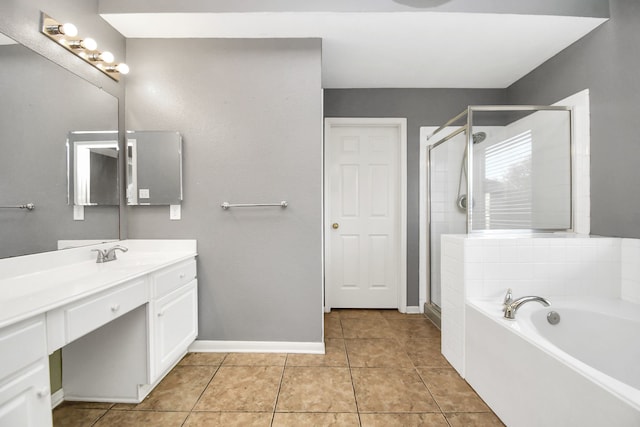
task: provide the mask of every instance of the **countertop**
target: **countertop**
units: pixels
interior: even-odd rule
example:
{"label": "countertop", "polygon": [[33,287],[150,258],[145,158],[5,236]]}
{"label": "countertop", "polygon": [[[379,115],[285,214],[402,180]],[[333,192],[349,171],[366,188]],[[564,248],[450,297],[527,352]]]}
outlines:
{"label": "countertop", "polygon": [[[129,240],[118,242],[113,242],[59,251],[0,260],[0,269],[3,273],[0,279],[0,328],[46,312],[127,282],[182,261],[195,257],[197,253],[196,240]],[[125,253],[117,252],[117,260],[99,264],[95,262],[96,253],[90,250],[113,247],[115,243],[130,249]]]}

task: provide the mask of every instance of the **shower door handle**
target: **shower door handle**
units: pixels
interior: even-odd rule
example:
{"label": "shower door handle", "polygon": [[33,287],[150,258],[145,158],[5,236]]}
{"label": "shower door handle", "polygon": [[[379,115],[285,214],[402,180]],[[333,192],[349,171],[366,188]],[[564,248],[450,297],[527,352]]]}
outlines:
{"label": "shower door handle", "polygon": [[337,223],[333,223],[332,226],[333,229],[337,229],[339,228],[339,224]]}

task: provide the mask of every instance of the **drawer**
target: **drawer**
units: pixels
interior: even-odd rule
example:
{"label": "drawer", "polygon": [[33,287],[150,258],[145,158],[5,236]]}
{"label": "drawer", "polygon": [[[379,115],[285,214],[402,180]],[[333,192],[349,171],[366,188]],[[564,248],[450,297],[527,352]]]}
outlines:
{"label": "drawer", "polygon": [[144,279],[129,284],[100,296],[88,298],[80,302],[65,310],[65,316],[67,335],[67,343],[72,341],[94,330],[116,318],[147,302],[147,291]]}
{"label": "drawer", "polygon": [[39,360],[46,356],[46,334],[44,316],[39,316],[36,318],[0,329],[0,355],[2,355],[2,363],[0,363],[0,382],[6,377]]}
{"label": "drawer", "polygon": [[195,279],[197,274],[196,269],[196,262],[194,258],[167,268],[155,274],[153,282],[154,284],[154,298],[159,298],[184,285]]}

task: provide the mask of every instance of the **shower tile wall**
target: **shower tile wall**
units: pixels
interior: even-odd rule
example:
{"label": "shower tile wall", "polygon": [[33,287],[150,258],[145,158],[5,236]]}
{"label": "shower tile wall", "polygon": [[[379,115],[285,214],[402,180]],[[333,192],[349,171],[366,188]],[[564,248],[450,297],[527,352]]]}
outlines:
{"label": "shower tile wall", "polygon": [[[558,235],[554,237],[540,237],[526,238],[455,236],[448,235],[442,238],[443,257],[442,262],[442,353],[464,377],[464,307],[466,298],[494,299],[499,307],[507,288],[511,288],[515,297],[531,294],[548,297],[572,295],[583,295],[630,299],[637,298],[640,302],[640,269],[633,266],[633,256],[640,256],[640,244],[625,243],[624,247],[627,252],[629,247],[636,251],[622,258],[623,239],[609,238],[569,237],[575,235]],[[622,274],[627,278],[626,295],[621,292]],[[626,269],[621,266],[621,258],[628,260]]]}
{"label": "shower tile wall", "polygon": [[[457,234],[466,232],[466,213],[457,207],[458,186],[461,178],[460,171],[464,150],[464,135],[460,135],[455,138],[437,147],[431,151],[431,165],[432,165],[430,190],[431,204],[430,230],[431,234],[431,301],[442,307],[440,284],[441,280],[440,262],[441,258],[439,247],[440,236],[444,234]],[[462,194],[466,192],[466,178],[461,187]]]}

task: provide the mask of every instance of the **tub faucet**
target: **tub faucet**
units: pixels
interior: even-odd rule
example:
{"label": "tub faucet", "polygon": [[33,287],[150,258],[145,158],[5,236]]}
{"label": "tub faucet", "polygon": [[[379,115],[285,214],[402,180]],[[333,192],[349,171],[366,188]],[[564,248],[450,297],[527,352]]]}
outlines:
{"label": "tub faucet", "polygon": [[514,320],[517,310],[524,304],[528,302],[535,301],[539,302],[546,307],[550,306],[550,302],[546,299],[541,297],[535,296],[525,296],[514,300],[504,307],[504,318]]}
{"label": "tub faucet", "polygon": [[96,251],[98,253],[97,256],[96,263],[103,263],[113,261],[117,259],[116,254],[116,250],[119,250],[123,252],[127,252],[128,250],[127,248],[119,245],[116,245],[108,249],[92,249],[92,251]]}

